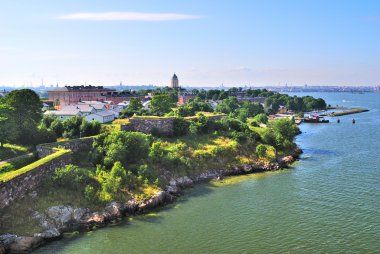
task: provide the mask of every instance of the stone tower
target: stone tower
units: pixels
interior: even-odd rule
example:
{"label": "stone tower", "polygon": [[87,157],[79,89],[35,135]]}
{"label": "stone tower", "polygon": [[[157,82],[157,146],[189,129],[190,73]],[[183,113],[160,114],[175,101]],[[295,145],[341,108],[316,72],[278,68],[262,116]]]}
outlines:
{"label": "stone tower", "polygon": [[176,74],[174,74],[171,81],[171,88],[177,89],[178,87],[179,89],[179,83],[178,78]]}

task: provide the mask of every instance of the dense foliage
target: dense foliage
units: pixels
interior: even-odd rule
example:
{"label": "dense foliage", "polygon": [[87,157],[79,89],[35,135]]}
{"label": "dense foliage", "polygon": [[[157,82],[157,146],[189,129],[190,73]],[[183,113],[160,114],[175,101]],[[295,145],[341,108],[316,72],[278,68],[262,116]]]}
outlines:
{"label": "dense foliage", "polygon": [[[42,132],[48,134],[50,133],[56,137],[73,138],[77,138],[81,137],[92,136],[99,134],[101,129],[101,125],[99,121],[94,121],[88,122],[85,118],[78,116],[74,116],[64,120],[60,120],[57,116],[53,115],[45,115],[42,120],[39,128],[45,130]],[[50,142],[55,141],[52,138]]]}
{"label": "dense foliage", "polygon": [[39,141],[35,134],[39,132],[37,127],[42,117],[41,103],[37,94],[33,91],[29,89],[23,89],[19,90],[15,90],[9,93],[3,98],[0,101],[0,133],[0,142],[2,143],[9,142],[21,144],[37,144]]}

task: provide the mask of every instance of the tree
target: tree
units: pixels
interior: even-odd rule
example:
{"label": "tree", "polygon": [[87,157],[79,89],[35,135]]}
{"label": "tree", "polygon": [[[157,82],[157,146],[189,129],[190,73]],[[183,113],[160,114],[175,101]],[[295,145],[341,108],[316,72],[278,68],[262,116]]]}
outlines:
{"label": "tree", "polygon": [[239,103],[236,97],[230,97],[226,99],[225,99],[217,106],[215,111],[223,113],[228,114],[233,112],[240,107]]}
{"label": "tree", "polygon": [[175,103],[172,102],[172,99],[170,95],[166,94],[156,94],[158,95],[154,95],[150,104],[151,110],[151,111],[154,115],[158,115],[161,116],[171,111],[172,108],[175,107]]}
{"label": "tree", "polygon": [[257,115],[253,118],[253,122],[254,121],[258,123],[261,123],[266,124],[268,121],[268,116],[267,118],[266,114],[262,113]]}
{"label": "tree", "polygon": [[64,130],[63,124],[62,121],[57,118],[58,119],[56,119],[51,123],[50,128],[50,129],[56,133],[57,137],[62,137]]}
{"label": "tree", "polygon": [[42,123],[45,127],[49,129],[50,128],[52,123],[57,119],[59,118],[54,114],[47,114],[49,115],[44,115],[41,122],[42,122]]}
{"label": "tree", "polygon": [[140,99],[138,98],[131,98],[127,107],[127,108],[124,109],[121,114],[123,118],[130,117],[134,115],[135,114],[139,114],[143,106]]}
{"label": "tree", "polygon": [[237,118],[242,121],[245,122],[248,117],[253,117],[257,115],[257,114],[264,113],[264,109],[262,105],[258,103],[253,103],[248,101],[244,101],[246,102],[243,102],[242,106],[235,111],[234,114],[236,117]]}
{"label": "tree", "polygon": [[105,166],[112,166],[115,162],[119,161],[125,166],[129,164],[137,163],[144,159],[148,157],[150,146],[150,137],[149,135],[137,132],[130,132],[116,131],[106,135],[101,135],[96,138],[93,144],[93,151],[91,152],[93,159],[93,163],[99,163],[101,160]]}
{"label": "tree", "polygon": [[13,113],[11,117],[17,127],[15,131],[16,141],[17,143],[26,144],[32,144],[34,135],[37,131],[37,127],[42,119],[42,111],[41,102],[39,96],[33,91],[29,89],[22,89],[20,90],[15,90],[6,95],[4,99],[5,103],[14,109]]}
{"label": "tree", "polygon": [[83,118],[79,116],[73,116],[63,121],[63,129],[64,127],[63,137],[68,138],[78,138],[80,135],[80,127],[82,124]]}
{"label": "tree", "polygon": [[17,127],[16,126],[12,118],[11,118],[13,114],[14,109],[9,106],[5,104],[0,104],[0,147],[3,147],[4,143],[14,141],[16,132],[13,130]]}

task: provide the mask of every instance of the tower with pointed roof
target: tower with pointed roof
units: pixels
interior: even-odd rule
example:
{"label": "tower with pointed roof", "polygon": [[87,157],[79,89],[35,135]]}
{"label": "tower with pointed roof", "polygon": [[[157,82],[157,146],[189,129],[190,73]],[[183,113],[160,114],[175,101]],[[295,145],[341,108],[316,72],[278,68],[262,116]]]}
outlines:
{"label": "tower with pointed roof", "polygon": [[174,73],[174,74],[171,81],[171,88],[176,89],[180,88],[179,87],[179,83],[177,75]]}

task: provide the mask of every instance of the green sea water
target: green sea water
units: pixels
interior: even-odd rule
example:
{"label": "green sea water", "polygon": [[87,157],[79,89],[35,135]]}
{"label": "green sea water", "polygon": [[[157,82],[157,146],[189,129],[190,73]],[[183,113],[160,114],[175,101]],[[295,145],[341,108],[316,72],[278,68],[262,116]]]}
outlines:
{"label": "green sea water", "polygon": [[[302,124],[300,127],[303,133],[297,137],[297,143],[304,151],[301,160],[290,169],[273,173],[265,173],[229,178],[221,182],[200,185],[190,190],[176,202],[154,213],[123,220],[114,225],[94,231],[75,235],[65,236],[63,240],[52,242],[36,251],[36,253],[380,253],[380,93],[361,94],[339,93],[314,93],[310,95],[323,98],[332,105],[368,107],[370,112],[340,117],[340,125],[334,119],[328,124]],[[352,118],[356,119],[356,124],[352,124]]]}

